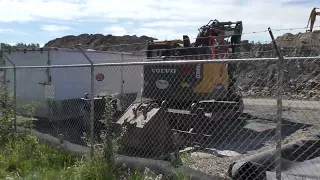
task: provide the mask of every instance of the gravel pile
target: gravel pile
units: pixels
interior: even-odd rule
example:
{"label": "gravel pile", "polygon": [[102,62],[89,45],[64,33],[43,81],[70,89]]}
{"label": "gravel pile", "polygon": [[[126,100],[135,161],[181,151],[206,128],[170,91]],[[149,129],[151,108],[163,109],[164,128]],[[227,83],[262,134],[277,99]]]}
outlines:
{"label": "gravel pile", "polygon": [[83,34],[76,36],[72,35],[66,36],[52,40],[45,44],[44,47],[70,48],[76,48],[80,43],[83,48],[98,50],[107,51],[118,51],[122,52],[141,51],[145,49],[146,49],[146,42],[149,40],[156,39],[151,37],[145,36],[138,37],[134,35],[133,36],[127,35],[123,36],[119,36],[96,34]]}
{"label": "gravel pile", "polygon": [[[317,60],[306,59],[292,60],[286,60],[284,63],[284,75],[283,84],[284,92],[283,94],[285,99],[303,99],[318,100],[320,99],[320,31],[315,31],[311,33],[300,33],[295,35],[288,33],[276,38],[276,41],[279,47],[281,54],[285,57],[319,57]],[[277,85],[277,61],[268,60],[270,61],[256,62],[249,61],[237,63],[237,69],[238,83],[244,90],[245,96],[252,97],[273,97],[276,95]],[[277,56],[272,44],[253,44],[248,43],[242,47],[240,58],[276,58]]]}

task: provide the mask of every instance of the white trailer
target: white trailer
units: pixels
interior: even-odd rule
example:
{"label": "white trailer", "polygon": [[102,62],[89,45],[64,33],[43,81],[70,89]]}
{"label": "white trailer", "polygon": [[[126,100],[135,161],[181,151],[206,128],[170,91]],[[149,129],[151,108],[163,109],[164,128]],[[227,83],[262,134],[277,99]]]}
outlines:
{"label": "white trailer", "polygon": [[[52,120],[62,120],[79,117],[80,113],[81,104],[79,100],[84,97],[86,93],[90,94],[91,86],[91,67],[69,67],[67,68],[30,68],[16,69],[16,89],[17,109],[21,114],[25,114],[24,108],[29,105],[35,108],[34,116],[49,118]],[[122,94],[132,98],[123,105],[128,107],[135,95],[141,91],[143,66],[99,66],[94,68],[94,95],[105,93],[110,94]],[[24,49],[5,51],[4,56],[5,66],[37,66],[60,65],[85,64],[90,64],[88,60],[80,50],[57,48],[41,48],[37,49]],[[84,50],[84,52],[94,64],[101,63],[141,62],[146,57],[143,55],[137,55],[129,53],[111,52]],[[14,69],[5,69],[5,82],[8,88],[8,92],[12,95],[14,91]]]}

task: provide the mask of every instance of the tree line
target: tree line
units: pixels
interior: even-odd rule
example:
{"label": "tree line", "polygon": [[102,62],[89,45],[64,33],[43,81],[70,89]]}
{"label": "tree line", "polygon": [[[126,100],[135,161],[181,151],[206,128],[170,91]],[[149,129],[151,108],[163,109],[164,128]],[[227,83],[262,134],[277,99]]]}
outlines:
{"label": "tree line", "polygon": [[38,48],[41,46],[37,43],[32,43],[28,44],[20,42],[21,43],[16,43],[15,45],[11,45],[6,43],[1,43],[1,49],[5,49],[20,48]]}

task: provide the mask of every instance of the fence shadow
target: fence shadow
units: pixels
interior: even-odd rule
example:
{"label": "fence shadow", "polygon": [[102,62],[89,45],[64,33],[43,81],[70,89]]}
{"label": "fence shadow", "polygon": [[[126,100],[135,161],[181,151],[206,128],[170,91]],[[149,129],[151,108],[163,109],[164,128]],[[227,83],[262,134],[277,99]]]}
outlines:
{"label": "fence shadow", "polygon": [[39,132],[44,134],[48,134],[55,137],[59,137],[59,135],[62,135],[63,140],[69,141],[70,142],[76,144],[85,146],[86,144],[84,140],[82,138],[84,134],[84,130],[80,123],[79,124],[79,119],[71,119],[58,122],[52,122],[47,119],[43,118],[40,118],[36,121],[34,121],[34,129]]}
{"label": "fence shadow", "polygon": [[[198,144],[203,152],[215,154],[219,151],[232,151],[237,154],[245,154],[251,151],[257,150],[263,147],[269,146],[270,148],[274,146],[277,140],[276,137],[276,125],[275,119],[269,119],[269,120],[257,117],[252,116],[249,114],[243,114],[243,116],[237,120],[236,125],[231,124],[229,128],[224,128],[216,131],[216,133],[212,136],[203,140],[202,142]],[[281,136],[282,136],[281,140],[283,140],[287,137],[300,130],[304,131],[303,130],[312,126],[311,124],[299,123],[290,121],[290,119],[282,119]]]}
{"label": "fence shadow", "polygon": [[[189,134],[180,135],[182,142],[185,147],[189,146],[197,146],[201,152],[216,154],[216,151],[231,151],[236,153],[243,154],[262,148],[269,144],[272,148],[276,140],[276,123],[274,118],[270,119],[266,119],[262,117],[253,116],[245,112],[241,117],[230,124],[226,123],[218,126],[213,130],[210,137],[206,136],[193,136]],[[84,130],[79,121],[79,119],[71,119],[66,121],[56,122],[51,122],[47,119],[40,118],[40,119],[34,122],[34,129],[39,132],[51,135],[55,137],[59,137],[59,134],[63,135],[63,139],[76,144],[82,145],[86,145],[84,140],[82,139]],[[312,126],[311,124],[300,123],[294,122],[289,119],[284,119],[283,117],[281,130],[282,132],[282,140],[296,132]]]}

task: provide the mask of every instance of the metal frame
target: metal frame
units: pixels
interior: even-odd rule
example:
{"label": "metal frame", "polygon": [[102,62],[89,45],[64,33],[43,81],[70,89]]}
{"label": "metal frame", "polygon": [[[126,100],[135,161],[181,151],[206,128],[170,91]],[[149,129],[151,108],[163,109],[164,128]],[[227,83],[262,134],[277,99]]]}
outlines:
{"label": "metal frame", "polygon": [[276,178],[277,180],[281,180],[281,150],[282,134],[281,130],[282,126],[282,103],[283,83],[283,70],[284,72],[283,65],[284,59],[278,47],[272,32],[271,28],[269,26],[268,30],[274,47],[276,51],[277,57],[278,55],[277,68],[277,114],[276,125],[277,123],[276,130],[277,143],[276,146]]}
{"label": "metal frame", "polygon": [[13,73],[14,83],[13,81],[14,85],[14,93],[13,97],[14,95],[13,99],[14,107],[13,111],[14,115],[14,129],[16,133],[17,122],[16,121],[16,117],[17,101],[16,97],[17,93],[16,86],[16,69],[17,69],[15,64],[4,54],[3,53],[3,57],[9,62],[13,65]]}
{"label": "metal frame", "polygon": [[[220,63],[231,62],[252,61],[265,61],[267,60],[272,61],[276,61],[279,59],[277,58],[246,58],[242,59],[219,59],[214,60],[210,59],[204,60],[187,60],[161,61],[153,61],[145,62],[146,59],[140,59],[143,61],[135,62],[111,63],[99,63],[91,65],[92,64],[82,64],[62,65],[41,66],[15,66],[16,69],[29,69],[36,68],[34,69],[41,68],[67,68],[84,67],[88,67],[95,66],[93,67],[110,66],[132,66],[153,65],[174,64],[189,64],[206,63],[210,62],[211,63]],[[320,57],[283,57],[284,60],[319,60],[320,58]],[[8,67],[0,67],[0,69],[12,69],[15,67],[6,66]]]}
{"label": "metal frame", "polygon": [[93,62],[81,48],[79,46],[79,49],[88,61],[90,63],[91,71],[91,80],[90,87],[91,85],[90,92],[91,90],[90,95],[90,139],[91,143],[90,150],[90,157],[94,157],[93,156],[94,151],[93,144],[95,144],[94,131],[94,120],[95,122],[94,113],[94,76],[94,64]]}

